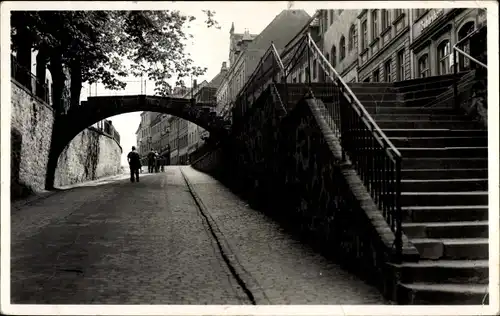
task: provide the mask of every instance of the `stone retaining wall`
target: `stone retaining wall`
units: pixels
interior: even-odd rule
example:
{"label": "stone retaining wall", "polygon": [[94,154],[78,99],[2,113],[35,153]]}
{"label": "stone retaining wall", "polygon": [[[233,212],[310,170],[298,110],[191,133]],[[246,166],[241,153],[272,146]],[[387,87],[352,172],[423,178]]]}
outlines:
{"label": "stone retaining wall", "polygon": [[[386,263],[392,260],[392,246],[394,235],[373,202],[362,182],[350,164],[341,161],[340,147],[334,135],[326,129],[324,120],[315,100],[303,100],[281,120],[267,89],[244,118],[237,122],[230,140],[217,150],[193,163],[194,168],[214,175],[236,192],[249,199],[254,206],[260,207],[273,217],[277,217],[288,226],[294,227],[300,234],[320,250],[337,260],[375,284],[390,297],[396,280],[388,272]],[[419,255],[416,250],[404,237],[404,253],[409,256]]]}
{"label": "stone retaining wall", "polygon": [[[30,91],[12,79],[11,87],[11,195],[14,199],[26,196],[33,192],[38,192],[45,189],[46,168],[49,154],[54,120],[54,111],[48,104],[33,95]],[[66,148],[59,159],[56,175],[56,186],[66,185],[88,180],[93,180],[104,176],[113,175],[121,172],[120,161],[122,150],[118,143],[110,137],[94,129],[89,128],[77,135]]]}

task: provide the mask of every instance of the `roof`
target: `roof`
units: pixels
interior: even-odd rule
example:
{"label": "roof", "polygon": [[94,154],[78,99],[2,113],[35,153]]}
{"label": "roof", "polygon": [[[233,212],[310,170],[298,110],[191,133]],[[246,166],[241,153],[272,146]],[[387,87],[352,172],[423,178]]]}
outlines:
{"label": "roof", "polygon": [[142,127],[142,122],[140,122],[140,123],[137,130],[136,130],[135,134],[138,134]]}
{"label": "roof", "polygon": [[273,43],[278,51],[282,50],[304,27],[310,23],[311,19],[310,15],[306,11],[301,9],[302,10],[284,10],[274,18],[274,20],[249,44],[246,53],[246,72],[248,77],[252,74],[260,60],[260,59]]}
{"label": "roof", "polygon": [[208,84],[207,87],[209,87],[218,88],[221,84],[224,77],[225,73],[227,73],[227,69],[226,71],[222,71],[217,74]]}

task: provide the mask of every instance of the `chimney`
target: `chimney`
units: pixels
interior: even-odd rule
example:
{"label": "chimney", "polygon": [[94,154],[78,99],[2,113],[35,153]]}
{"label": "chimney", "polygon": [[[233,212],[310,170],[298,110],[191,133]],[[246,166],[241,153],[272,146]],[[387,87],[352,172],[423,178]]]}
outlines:
{"label": "chimney", "polygon": [[193,88],[195,89],[197,86],[197,81],[195,78],[193,81]]}
{"label": "chimney", "polygon": [[228,70],[227,67],[227,62],[222,62],[221,72],[227,71]]}

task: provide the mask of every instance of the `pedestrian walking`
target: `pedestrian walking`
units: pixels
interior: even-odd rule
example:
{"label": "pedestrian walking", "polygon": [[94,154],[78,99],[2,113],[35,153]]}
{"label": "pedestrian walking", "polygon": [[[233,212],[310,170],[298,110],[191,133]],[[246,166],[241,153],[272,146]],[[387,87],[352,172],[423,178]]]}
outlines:
{"label": "pedestrian walking", "polygon": [[133,181],[139,182],[139,169],[141,169],[141,162],[140,157],[137,151],[136,150],[135,146],[132,146],[132,151],[128,153],[127,157],[130,169],[131,176],[130,181],[135,182]]}
{"label": "pedestrian walking", "polygon": [[155,153],[152,149],[148,154],[148,171],[149,173],[153,173],[154,172],[155,162]]}

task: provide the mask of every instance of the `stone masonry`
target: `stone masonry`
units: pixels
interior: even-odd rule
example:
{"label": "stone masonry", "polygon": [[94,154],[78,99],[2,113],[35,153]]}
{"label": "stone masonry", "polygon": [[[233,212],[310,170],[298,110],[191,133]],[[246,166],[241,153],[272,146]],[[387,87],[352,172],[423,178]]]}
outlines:
{"label": "stone masonry", "polygon": [[85,181],[94,180],[106,176],[118,174],[121,168],[120,161],[120,157],[122,153],[122,149],[113,138],[93,128],[88,128],[76,136],[64,150],[59,158],[55,176],[55,186],[64,186]]}
{"label": "stone masonry", "polygon": [[[284,224],[294,227],[298,233],[326,254],[334,254],[338,258],[342,258],[342,263],[379,287],[384,292],[393,292],[394,280],[386,274],[386,262],[391,260],[392,253],[391,248],[394,238],[393,234],[350,164],[341,162],[338,141],[333,134],[325,129],[326,124],[318,107],[314,100],[302,100],[285,118],[279,119],[268,88],[256,102],[252,108],[233,130],[231,141],[193,164],[195,168],[212,174],[221,179],[236,192],[244,192],[254,206],[267,205],[263,210],[272,216],[278,216]],[[417,254],[416,249],[408,244],[408,240],[404,237],[403,252],[410,256]]]}
{"label": "stone masonry", "polygon": [[[11,84],[11,168],[11,190],[12,198],[17,198],[25,196],[32,192],[38,192],[45,189],[46,170],[49,154],[55,114],[52,108],[40,99],[32,95],[30,91],[13,80]],[[56,185],[65,185],[116,174],[120,172],[120,165],[121,147],[111,138],[93,129],[85,129],[72,140],[60,157],[57,170],[58,175]]]}

